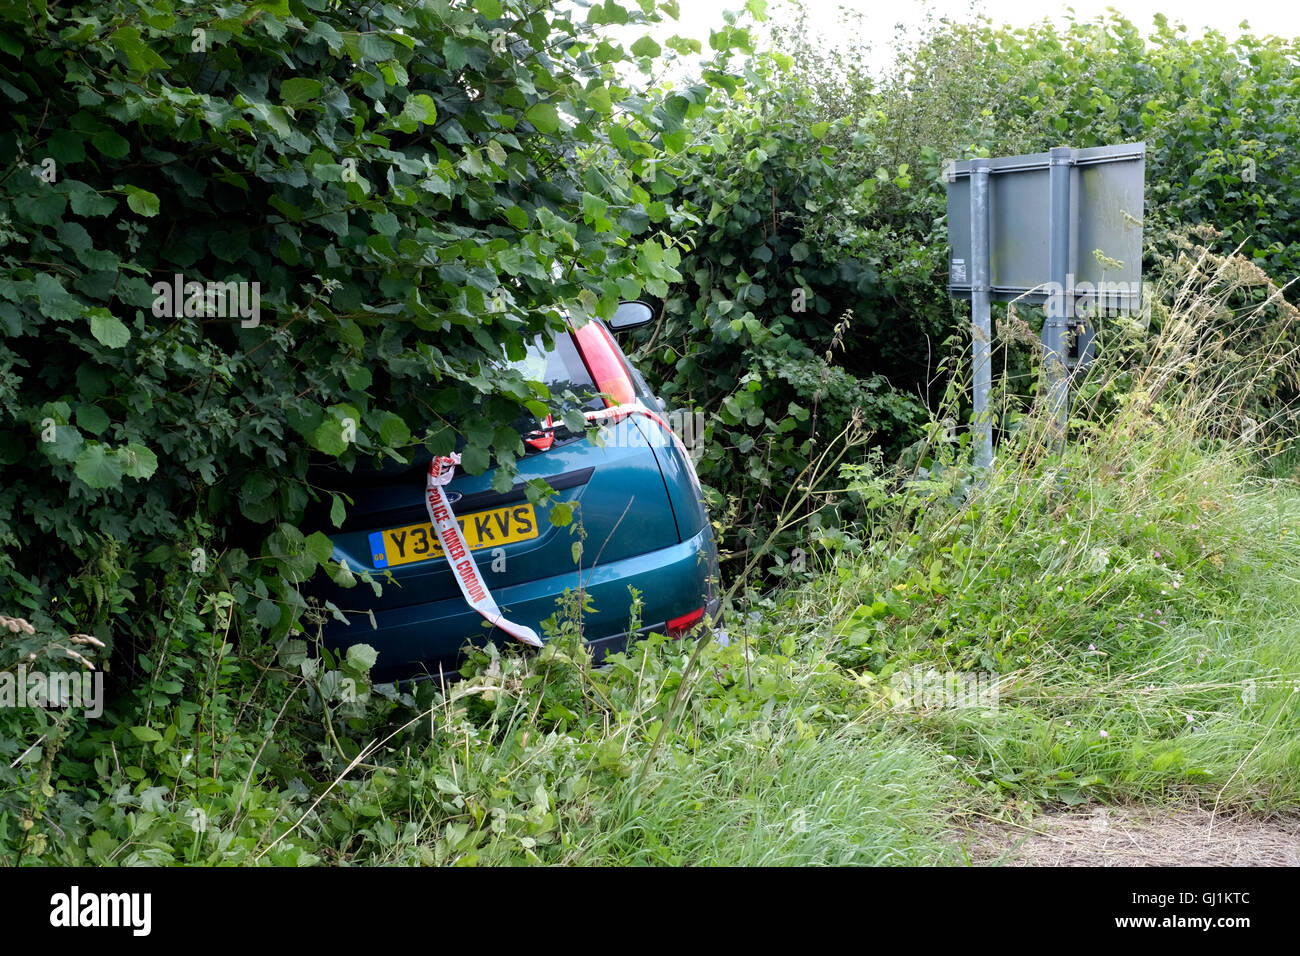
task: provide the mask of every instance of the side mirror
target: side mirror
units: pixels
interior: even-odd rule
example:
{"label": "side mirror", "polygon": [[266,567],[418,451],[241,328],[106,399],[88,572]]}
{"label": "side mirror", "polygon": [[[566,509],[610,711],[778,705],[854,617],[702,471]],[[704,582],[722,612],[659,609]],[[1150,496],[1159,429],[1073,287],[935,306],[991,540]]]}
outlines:
{"label": "side mirror", "polygon": [[610,331],[619,332],[642,326],[652,321],[654,314],[652,308],[646,303],[639,301],[625,301],[620,304],[614,315],[606,322]]}

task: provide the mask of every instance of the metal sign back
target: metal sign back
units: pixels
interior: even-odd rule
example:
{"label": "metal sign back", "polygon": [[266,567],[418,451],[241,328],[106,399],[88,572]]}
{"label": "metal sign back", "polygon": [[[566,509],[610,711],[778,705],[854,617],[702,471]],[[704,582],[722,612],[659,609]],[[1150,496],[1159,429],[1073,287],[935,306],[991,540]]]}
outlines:
{"label": "metal sign back", "polygon": [[[1080,316],[1134,311],[1140,306],[1145,143],[1069,150],[1069,266],[1064,281],[1051,275],[1050,152],[989,159],[990,299],[997,301],[1019,300],[1031,304],[1045,303],[1056,290],[1052,282],[1064,283],[1066,296],[1080,307]],[[948,290],[953,298],[971,297],[970,160],[950,164],[947,170],[947,209],[951,250]]]}

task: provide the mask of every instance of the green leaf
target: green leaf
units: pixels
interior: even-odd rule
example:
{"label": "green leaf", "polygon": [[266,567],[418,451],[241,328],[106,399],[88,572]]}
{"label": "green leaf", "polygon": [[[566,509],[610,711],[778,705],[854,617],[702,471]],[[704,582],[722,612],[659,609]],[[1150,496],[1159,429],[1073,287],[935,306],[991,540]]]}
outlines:
{"label": "green leaf", "polygon": [[577,409],[569,409],[564,411],[562,418],[563,423],[568,430],[575,434],[582,434],[586,426],[586,420],[582,412]]}
{"label": "green leaf", "polygon": [[271,628],[278,624],[281,618],[281,609],[278,604],[268,599],[263,599],[258,602],[255,613],[256,619],[264,628]]}
{"label": "green leaf", "polygon": [[80,216],[105,216],[111,214],[116,207],[116,200],[89,189],[83,189],[71,192],[70,203],[73,212]]}
{"label": "green leaf", "polygon": [[158,215],[160,208],[159,197],[152,192],[132,185],[125,186],[127,194],[127,202],[129,207],[138,214],[147,217],[152,217]]}
{"label": "green leaf", "polygon": [[621,227],[634,235],[641,233],[646,229],[650,221],[650,217],[643,207],[637,205],[626,210],[620,214],[618,222]]}
{"label": "green leaf", "polygon": [[467,474],[480,474],[490,466],[490,457],[487,449],[478,445],[467,445],[462,452],[462,464]]}
{"label": "green leaf", "polygon": [[551,507],[549,518],[551,524],[561,527],[567,526],[572,522],[573,516],[573,508],[571,504],[566,502],[560,502]]}
{"label": "green leaf", "polygon": [[540,132],[544,134],[551,134],[556,132],[561,125],[556,107],[551,102],[538,102],[529,107],[525,113],[525,118]]}
{"label": "green leaf", "polygon": [[363,672],[367,672],[376,664],[378,657],[378,653],[375,648],[368,644],[361,643],[352,645],[348,648],[346,655],[346,662],[352,669]]}
{"label": "green leaf", "polygon": [[108,447],[99,443],[92,443],[86,445],[78,455],[74,469],[76,476],[92,489],[105,489],[121,487],[122,468],[118,456],[110,451]]}
{"label": "green leaf", "polygon": [[419,122],[430,124],[436,123],[437,111],[435,102],[429,95],[421,93],[412,96],[407,99],[403,110],[404,114]]}
{"label": "green leaf", "polygon": [[91,333],[95,339],[105,346],[112,349],[119,349],[124,347],[129,343],[131,336],[130,330],[123,322],[103,309],[94,309],[90,314],[90,321]]}
{"label": "green leaf", "polygon": [[281,101],[290,106],[294,106],[313,101],[321,95],[324,86],[319,80],[303,77],[293,77],[282,82],[280,86]]}
{"label": "green leaf", "polygon": [[529,218],[527,212],[517,205],[512,205],[505,210],[505,216],[508,222],[516,228],[522,230],[529,228]]}
{"label": "green leaf", "polygon": [[208,245],[213,254],[223,261],[232,263],[238,260],[248,248],[248,235],[246,231],[240,230],[223,231],[213,232],[209,237]]}
{"label": "green leaf", "polygon": [[364,333],[356,323],[350,320],[341,320],[339,323],[339,337],[342,342],[359,349],[364,347],[365,343],[365,338]]}
{"label": "green leaf", "polygon": [[386,414],[380,427],[380,437],[385,444],[393,446],[403,446],[409,443],[411,438],[411,433],[403,418],[390,413]]}
{"label": "green leaf", "polygon": [[603,86],[598,86],[585,93],[585,100],[588,108],[607,115],[613,112],[613,103],[608,89]]}
{"label": "green leaf", "polygon": [[631,47],[631,52],[638,57],[658,58],[663,50],[658,43],[649,35],[645,35],[634,42]]}
{"label": "green leaf", "polygon": [[449,34],[444,38],[442,50],[446,64],[446,68],[453,73],[458,73],[464,68],[468,61],[468,53],[463,44],[455,37]]}
{"label": "green leaf", "polygon": [[142,742],[148,743],[157,742],[163,740],[162,734],[152,728],[144,726],[133,726],[129,728],[132,735]]}
{"label": "green leaf", "polygon": [[93,241],[85,227],[78,223],[69,221],[60,223],[58,230],[59,241],[79,253],[93,249]]}
{"label": "green leaf", "polygon": [[91,135],[91,142],[100,153],[109,158],[118,159],[124,158],[130,150],[130,144],[125,138],[110,130],[102,130]]}
{"label": "green leaf", "polygon": [[332,540],[322,532],[317,531],[306,537],[305,544],[307,552],[313,556],[319,564],[325,565],[332,559],[334,548]]}
{"label": "green leaf", "polygon": [[54,427],[54,442],[41,441],[40,446],[47,456],[53,460],[67,464],[71,464],[75,462],[85,443],[84,437],[75,426],[68,424],[61,424]]}
{"label": "green leaf", "polygon": [[344,45],[347,52],[351,59],[358,63],[370,62],[381,62],[392,58],[395,52],[395,45],[390,41],[373,33],[346,32],[342,34]]}
{"label": "green leaf", "polygon": [[330,519],[332,524],[337,528],[341,527],[346,518],[346,510],[344,501],[338,494],[331,494],[332,504],[331,502]]}
{"label": "green leaf", "polygon": [[343,424],[338,418],[328,417],[314,431],[309,440],[314,447],[327,454],[336,456],[342,454],[348,447],[348,443],[343,436]]}
{"label": "green leaf", "polygon": [[60,164],[68,164],[83,161],[86,157],[84,146],[86,138],[86,133],[72,130],[55,130],[50,133],[49,145],[51,157],[57,157]]}
{"label": "green leaf", "polygon": [[167,62],[146,45],[139,30],[133,27],[123,26],[113,31],[111,38],[112,44],[125,55],[131,67],[140,72],[149,72],[156,69],[164,69],[168,66]]}
{"label": "green leaf", "polygon": [[[60,321],[76,320],[82,315],[83,307],[75,297],[71,295],[55,277],[47,273],[39,273],[33,278],[34,289],[39,299],[42,313]],[[99,314],[110,315],[107,309],[91,310],[92,315]]]}
{"label": "green leaf", "polygon": [[584,215],[593,221],[597,221],[605,217],[609,204],[599,197],[585,192],[582,195],[582,203]]}
{"label": "green leaf", "polygon": [[46,189],[41,195],[26,201],[19,208],[19,212],[32,222],[38,225],[49,226],[57,225],[62,217],[67,204],[66,196]]}
{"label": "green leaf", "polygon": [[105,430],[110,426],[110,418],[103,409],[97,405],[82,405],[77,408],[76,419],[78,426],[96,436],[102,435]]}
{"label": "green leaf", "polygon": [[123,471],[127,476],[140,479],[148,479],[154,474],[158,466],[157,456],[145,446],[137,443],[128,443],[124,449],[119,449],[117,453],[122,463]]}

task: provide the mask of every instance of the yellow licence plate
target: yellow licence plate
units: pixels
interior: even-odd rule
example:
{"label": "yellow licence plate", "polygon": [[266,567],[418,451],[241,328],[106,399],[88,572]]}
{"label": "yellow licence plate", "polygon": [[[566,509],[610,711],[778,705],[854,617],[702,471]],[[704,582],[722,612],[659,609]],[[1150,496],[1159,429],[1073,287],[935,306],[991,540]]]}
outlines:
{"label": "yellow licence plate", "polygon": [[[539,532],[533,504],[522,504],[458,516],[458,524],[472,552],[538,537]],[[443,552],[432,524],[425,522],[371,533],[369,539],[373,567],[380,569],[441,557]]]}

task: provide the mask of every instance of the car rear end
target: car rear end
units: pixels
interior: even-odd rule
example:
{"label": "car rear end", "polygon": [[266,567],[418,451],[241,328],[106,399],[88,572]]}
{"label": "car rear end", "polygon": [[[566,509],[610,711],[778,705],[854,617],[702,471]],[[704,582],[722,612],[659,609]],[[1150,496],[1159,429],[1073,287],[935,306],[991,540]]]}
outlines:
{"label": "car rear end", "polygon": [[[458,472],[445,490],[483,578],[506,618],[543,633],[541,622],[557,612],[556,598],[566,590],[584,590],[592,610],[583,617],[584,635],[598,655],[623,647],[630,631],[631,586],[640,591],[642,630],[682,632],[702,617],[713,597],[717,573],[716,551],[689,456],[655,418],[630,414],[602,429],[603,445],[563,429],[529,431],[528,454],[517,463],[519,475],[509,492],[492,490],[493,470],[474,476]],[[342,528],[330,531],[335,559],[359,577],[366,572],[383,583],[380,596],[364,584],[349,589],[323,583],[316,595],[337,605],[347,623],[335,619],[326,624],[325,643],[335,651],[363,642],[378,650],[374,679],[387,680],[454,670],[465,644],[505,639],[465,602],[429,524],[424,494],[429,455],[424,454],[407,467],[320,475],[321,483],[353,500]],[[601,399],[599,392],[635,390],[624,358],[602,326],[599,330],[559,336],[552,350],[530,349],[531,373],[546,381],[555,396],[569,390],[595,412],[616,399]],[[529,502],[525,484],[543,478],[558,494],[541,504]],[[561,527],[550,522],[551,513],[560,505],[572,510],[572,521]],[[621,363],[622,381],[613,380]]]}

